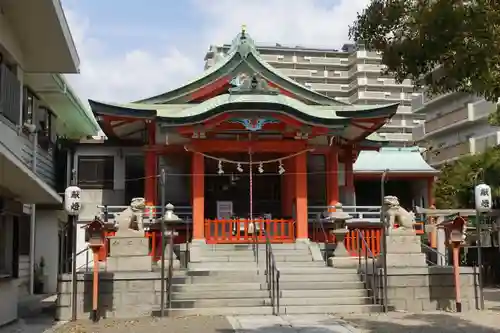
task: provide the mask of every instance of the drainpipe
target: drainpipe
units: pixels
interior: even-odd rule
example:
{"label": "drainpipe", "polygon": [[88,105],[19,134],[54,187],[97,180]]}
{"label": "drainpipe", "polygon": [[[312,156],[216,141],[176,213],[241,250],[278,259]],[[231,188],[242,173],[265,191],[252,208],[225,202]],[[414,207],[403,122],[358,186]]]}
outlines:
{"label": "drainpipe", "polygon": [[[30,280],[29,288],[29,292],[32,296],[34,294],[35,264],[36,260],[35,255],[35,250],[36,216],[36,204],[31,204],[30,229],[30,275],[29,282]],[[32,164],[32,170],[36,177],[37,162],[38,142],[38,133],[36,130],[32,133],[33,137],[33,141]]]}

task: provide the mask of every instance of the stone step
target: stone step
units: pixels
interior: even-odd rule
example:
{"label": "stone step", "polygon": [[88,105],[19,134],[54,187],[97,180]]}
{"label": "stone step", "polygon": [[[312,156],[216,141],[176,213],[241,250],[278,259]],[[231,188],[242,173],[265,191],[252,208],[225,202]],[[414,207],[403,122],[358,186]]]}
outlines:
{"label": "stone step", "polygon": [[345,289],[311,290],[281,290],[280,293],[282,296],[282,298],[330,298],[353,297],[367,297],[368,291],[359,287],[358,289]]}
{"label": "stone step", "polygon": [[269,292],[266,288],[261,290],[223,290],[225,291],[217,290],[192,290],[172,293],[172,299],[177,300],[207,299],[220,299],[221,297],[225,299],[264,298],[269,298]]}
{"label": "stone step", "polygon": [[290,267],[305,267],[303,268],[310,267],[325,267],[325,265],[324,261],[312,261],[312,257],[310,261],[297,261],[295,262],[291,261],[289,262],[277,261],[277,265],[279,269]]}
{"label": "stone step", "polygon": [[300,267],[293,267],[287,266],[289,267],[280,267],[280,272],[282,276],[291,274],[300,275],[324,274],[333,275],[353,274],[357,274],[357,269],[341,269],[323,266],[314,267],[310,267],[306,270]]}
{"label": "stone step", "polygon": [[308,297],[303,297],[299,298],[280,298],[280,306],[312,306],[316,305],[320,306],[329,305],[359,305],[372,304],[372,299],[369,297],[335,297],[337,298],[327,297],[314,298]]}
{"label": "stone step", "polygon": [[[203,250],[230,250],[241,251],[252,250],[254,245],[250,244],[208,244],[202,247]],[[271,246],[273,251],[284,250],[309,249],[309,245],[305,243],[285,243],[283,244],[272,244]],[[266,245],[263,243],[259,243],[257,248],[264,250]]]}
{"label": "stone step", "polygon": [[[263,256],[266,252],[265,246],[260,246],[255,250],[251,248],[235,250],[236,249],[203,249],[201,253],[207,253],[210,255],[215,255],[219,254],[228,255],[242,256],[247,255],[254,255],[255,251],[256,252]],[[277,249],[273,248],[273,253],[276,254],[286,255],[305,254],[309,254],[310,252],[308,246],[300,249]]]}
{"label": "stone step", "polygon": [[190,284],[195,284],[199,283],[203,284],[210,283],[236,283],[259,282],[265,282],[265,275],[250,274],[237,274],[223,275],[201,276],[174,277],[173,282],[175,284],[183,284],[181,283]]}
{"label": "stone step", "polygon": [[251,290],[267,290],[267,286],[263,283],[259,282],[248,282],[244,283],[208,283],[186,284],[176,284],[172,285],[172,292],[197,291],[228,291]]}
{"label": "stone step", "polygon": [[[234,256],[230,255],[228,256],[202,256],[201,261],[204,262],[255,262],[255,256]],[[308,254],[306,255],[295,255],[283,256],[274,254],[274,257],[277,262],[309,262],[313,261],[312,256]],[[263,255],[260,259],[264,260],[265,256]]]}
{"label": "stone step", "polygon": [[370,313],[381,312],[381,305],[365,304],[359,304],[357,305],[338,305],[308,306],[280,306],[280,314],[333,314]]}
{"label": "stone step", "polygon": [[260,306],[256,307],[230,307],[208,308],[200,308],[178,309],[173,309],[169,310],[169,315],[176,316],[184,316],[205,315],[209,315],[213,316],[218,315],[222,316],[245,315],[272,315],[273,313],[272,307],[268,306]]}
{"label": "stone step", "polygon": [[360,281],[358,274],[332,274],[328,275],[322,274],[310,274],[306,275],[300,274],[280,274],[280,282],[299,282],[303,281],[312,282],[352,282],[350,281],[356,282]]}
{"label": "stone step", "polygon": [[233,307],[252,307],[269,306],[271,302],[270,303],[269,297],[263,297],[259,298],[240,298],[242,299],[232,298],[202,299],[196,299],[172,300],[172,308],[182,308],[186,309],[193,308],[210,308]]}
{"label": "stone step", "polygon": [[189,265],[189,271],[203,270],[207,271],[208,270],[214,270],[218,271],[223,270],[230,270],[234,271],[251,270],[256,271],[258,268],[256,262],[244,262],[240,263],[230,262],[219,262],[215,263],[207,262],[191,262]]}
{"label": "stone step", "polygon": [[357,281],[339,281],[335,282],[327,281],[319,282],[321,281],[314,281],[312,282],[308,281],[296,282],[284,281],[280,281],[280,290],[309,290],[342,289],[363,289],[364,285],[361,281]]}

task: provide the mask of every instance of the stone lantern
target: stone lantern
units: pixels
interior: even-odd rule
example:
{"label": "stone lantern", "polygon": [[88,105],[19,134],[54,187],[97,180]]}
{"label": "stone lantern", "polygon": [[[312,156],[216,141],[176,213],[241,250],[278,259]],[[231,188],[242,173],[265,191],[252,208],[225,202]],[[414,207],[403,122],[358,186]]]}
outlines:
{"label": "stone lantern", "polygon": [[170,245],[174,237],[179,234],[174,230],[176,226],[182,223],[182,219],[177,216],[174,212],[174,206],[170,203],[165,206],[165,212],[164,216],[160,219],[160,223],[163,223],[163,240],[166,242],[163,244],[165,253],[164,258],[167,265],[170,260],[174,260],[173,264],[175,269],[176,268],[180,267],[180,261],[176,258],[175,254],[171,252],[171,248]]}
{"label": "stone lantern", "polygon": [[345,257],[349,256],[344,244],[344,240],[349,231],[347,227],[346,221],[353,217],[347,213],[343,211],[341,202],[335,205],[335,212],[329,212],[325,220],[333,225],[330,231],[335,237],[336,246],[334,256],[337,257]]}

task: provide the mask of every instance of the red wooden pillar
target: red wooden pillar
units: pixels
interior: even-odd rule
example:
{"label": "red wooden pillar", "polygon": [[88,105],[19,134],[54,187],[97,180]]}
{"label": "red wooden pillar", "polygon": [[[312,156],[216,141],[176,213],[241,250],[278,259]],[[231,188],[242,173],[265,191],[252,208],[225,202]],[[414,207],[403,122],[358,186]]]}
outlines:
{"label": "red wooden pillar", "polygon": [[193,225],[193,240],[201,240],[205,238],[204,231],[204,175],[204,158],[202,154],[193,153],[192,158],[192,193]]}
{"label": "red wooden pillar", "polygon": [[283,162],[284,163],[285,173],[281,177],[281,187],[282,215],[290,218],[293,214],[294,187],[293,165],[292,161],[288,159]]}
{"label": "red wooden pillar", "polygon": [[338,157],[338,150],[334,149],[330,151],[325,155],[326,161],[326,169],[327,175],[326,173],[327,189],[327,205],[330,206],[329,210],[334,211],[331,206],[335,206],[339,201],[339,191],[338,172],[339,168]]}
{"label": "red wooden pillar", "polygon": [[355,190],[354,185],[353,159],[353,153],[352,148],[348,148],[345,152],[345,156],[344,160],[345,166],[345,186],[347,197],[348,199],[349,197],[350,202],[344,203],[342,204],[348,205],[352,205],[355,203],[354,200],[354,194]]}
{"label": "red wooden pillar", "polygon": [[296,239],[308,239],[308,211],[307,204],[308,206],[307,197],[307,154],[300,154],[294,158],[295,170],[295,180],[294,184],[295,188],[296,218]]}
{"label": "red wooden pillar", "polygon": [[434,206],[435,204],[435,200],[433,191],[434,181],[434,176],[433,176],[427,179],[427,189],[428,203],[428,207]]}
{"label": "red wooden pillar", "polygon": [[[148,149],[145,153],[145,171],[144,196],[147,206],[153,206],[156,204],[157,188],[157,158],[155,150]],[[148,143],[151,146],[155,145],[156,137],[156,124],[152,122],[147,123]]]}

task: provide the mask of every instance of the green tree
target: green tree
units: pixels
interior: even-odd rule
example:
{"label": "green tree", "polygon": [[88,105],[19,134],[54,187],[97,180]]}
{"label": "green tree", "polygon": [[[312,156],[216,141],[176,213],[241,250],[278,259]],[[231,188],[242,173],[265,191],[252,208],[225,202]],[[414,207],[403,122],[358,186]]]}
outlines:
{"label": "green tree", "polygon": [[474,208],[474,187],[476,180],[479,182],[483,181],[492,188],[492,194],[498,208],[498,198],[500,198],[500,176],[500,147],[494,147],[487,150],[483,153],[463,157],[456,161],[447,164],[442,167],[435,186],[434,192],[437,208]]}
{"label": "green tree", "polygon": [[[418,85],[426,85],[432,95],[456,91],[476,94],[483,97],[488,101],[497,102],[500,97],[500,0],[372,0],[366,9],[358,15],[349,32],[350,37],[358,43],[364,44],[367,49],[381,51],[383,55],[382,63],[387,66],[386,72],[394,75],[399,82],[407,78],[411,79]],[[500,111],[497,107],[497,112],[490,116],[490,123],[500,126]]]}

